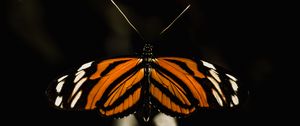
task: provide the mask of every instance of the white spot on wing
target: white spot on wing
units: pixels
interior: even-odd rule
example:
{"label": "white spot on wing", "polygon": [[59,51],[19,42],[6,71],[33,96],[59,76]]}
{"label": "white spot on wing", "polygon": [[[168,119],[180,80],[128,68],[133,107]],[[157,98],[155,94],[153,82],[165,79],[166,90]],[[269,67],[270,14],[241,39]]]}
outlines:
{"label": "white spot on wing", "polygon": [[155,124],[155,126],[177,126],[177,123],[175,118],[164,114],[162,113],[160,113],[156,115],[153,119],[153,120]]}
{"label": "white spot on wing", "polygon": [[77,71],[80,71],[84,69],[89,68],[94,61],[93,61],[86,63],[81,66]]}
{"label": "white spot on wing", "polygon": [[137,126],[138,123],[136,119],[133,115],[129,115],[129,116],[119,119],[115,119],[114,126]]}
{"label": "white spot on wing", "polygon": [[239,100],[237,96],[236,95],[232,95],[231,99],[232,97],[232,101],[234,105],[238,105],[239,104]]}
{"label": "white spot on wing", "polygon": [[223,102],[220,97],[218,93],[213,89],[212,88],[212,92],[213,94],[220,106],[223,106]]}
{"label": "white spot on wing", "polygon": [[58,83],[56,87],[57,94],[58,93],[60,93],[64,83],[66,82],[64,81],[62,81]]}
{"label": "white spot on wing", "polygon": [[62,102],[62,96],[58,96],[55,101],[55,106],[60,106],[60,105]]}
{"label": "white spot on wing", "polygon": [[214,79],[213,78],[208,76],[207,78],[210,80],[217,90],[222,96],[222,97],[225,102],[226,99],[223,94],[218,82]]}
{"label": "white spot on wing", "polygon": [[211,69],[212,70],[209,70],[210,73],[220,84],[221,80],[218,74],[215,70]]}
{"label": "white spot on wing", "polygon": [[229,74],[226,74],[226,76],[227,76],[234,81],[237,81],[237,79],[233,76]]}
{"label": "white spot on wing", "polygon": [[65,75],[61,77],[57,80],[59,82],[66,78],[67,77],[69,76],[67,75]]}
{"label": "white spot on wing", "polygon": [[142,58],[139,58],[139,63],[140,63],[144,60]]}
{"label": "white spot on wing", "polygon": [[73,108],[76,104],[80,97],[82,93],[82,91],[80,91],[80,93],[79,91],[73,99],[71,103],[71,108]]}
{"label": "white spot on wing", "polygon": [[238,88],[238,86],[236,82],[232,80],[229,80],[230,83],[234,91],[237,92]]}
{"label": "white spot on wing", "polygon": [[216,71],[216,69],[213,64],[209,63],[205,61],[201,60],[204,66],[209,67],[207,68],[215,69]]}
{"label": "white spot on wing", "polygon": [[85,71],[81,70],[83,71],[80,71],[75,74],[76,76],[74,80],[74,83],[78,82],[84,75],[85,73]]}
{"label": "white spot on wing", "polygon": [[72,98],[73,96],[78,90],[81,86],[87,79],[87,77],[83,78],[75,85],[75,86],[72,92],[72,96],[71,94]]}

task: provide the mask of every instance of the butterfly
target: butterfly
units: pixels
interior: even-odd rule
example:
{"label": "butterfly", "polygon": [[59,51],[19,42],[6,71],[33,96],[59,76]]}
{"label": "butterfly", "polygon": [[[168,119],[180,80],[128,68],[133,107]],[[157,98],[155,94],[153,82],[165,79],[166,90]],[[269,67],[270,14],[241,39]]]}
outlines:
{"label": "butterfly", "polygon": [[142,53],[137,56],[120,57],[97,60],[86,63],[63,75],[54,80],[47,89],[46,93],[52,106],[59,109],[72,110],[97,110],[101,116],[108,117],[123,117],[137,112],[141,114],[143,118],[148,118],[155,110],[175,117],[184,117],[204,108],[234,108],[240,106],[240,88],[238,84],[238,79],[232,74],[221,67],[200,59],[187,58],[183,57],[161,57],[153,55],[153,46],[150,44],[145,44]]}
{"label": "butterfly", "polygon": [[180,57],[155,57],[152,52],[152,45],[146,44],[143,49],[143,54],[139,57],[123,57],[107,59],[96,61],[92,61],[84,64],[77,69],[56,79],[48,89],[47,94],[51,102],[55,107],[63,109],[86,110],[91,110],[96,109],[104,116],[113,116],[118,117],[134,113],[138,107],[149,105],[165,113],[175,116],[183,116],[191,114],[198,108],[219,107],[234,107],[239,105],[238,88],[237,80],[232,74],[226,73],[223,68],[212,64],[202,60],[197,60]]}

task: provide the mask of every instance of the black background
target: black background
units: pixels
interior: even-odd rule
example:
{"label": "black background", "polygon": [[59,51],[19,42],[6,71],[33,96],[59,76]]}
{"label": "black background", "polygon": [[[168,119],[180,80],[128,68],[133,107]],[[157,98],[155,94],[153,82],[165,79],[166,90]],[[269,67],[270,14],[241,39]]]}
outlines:
{"label": "black background", "polygon": [[[282,4],[265,1],[239,1],[235,0],[223,1],[207,0],[195,1],[167,0],[163,2],[156,0],[145,2],[133,0],[116,3],[122,5],[126,13],[142,34],[150,32],[158,33],[176,17],[184,8],[187,3],[191,3],[191,8],[159,39],[154,35],[143,35],[148,41],[154,42],[156,54],[168,55],[199,56],[208,61],[222,66],[233,71],[239,76],[243,83],[250,91],[250,95],[246,104],[239,113],[224,114],[198,113],[183,122],[189,125],[202,123],[209,124],[259,124],[259,120],[268,122],[272,120],[281,119],[279,112],[284,112],[295,105],[286,95],[287,89],[282,87],[292,87],[288,81],[282,81],[288,73],[281,71],[288,68],[282,61],[289,62],[288,58],[295,50],[290,50],[286,53],[284,46],[289,45],[282,29],[288,24],[282,21],[285,17]],[[50,82],[64,71],[73,67],[97,58],[104,58],[113,56],[133,54],[141,49],[144,42],[132,29],[108,0],[104,1],[91,0],[59,1],[45,0],[41,1],[35,0],[31,1],[21,0],[5,0],[4,5],[4,34],[2,42],[3,68],[6,76],[2,79],[2,97],[3,109],[8,112],[7,117],[12,117],[16,120],[25,119],[23,122],[42,125],[59,123],[66,124],[106,125],[110,124],[112,120],[102,118],[91,112],[68,112],[56,110],[50,107],[44,92]],[[162,25],[147,26],[146,21],[152,16],[161,21]],[[116,32],[113,26],[120,26],[121,33]],[[130,8],[132,11],[126,11],[125,7]],[[123,35],[124,30],[130,34]],[[117,44],[106,44],[113,41]],[[271,120],[266,118],[271,116]]]}

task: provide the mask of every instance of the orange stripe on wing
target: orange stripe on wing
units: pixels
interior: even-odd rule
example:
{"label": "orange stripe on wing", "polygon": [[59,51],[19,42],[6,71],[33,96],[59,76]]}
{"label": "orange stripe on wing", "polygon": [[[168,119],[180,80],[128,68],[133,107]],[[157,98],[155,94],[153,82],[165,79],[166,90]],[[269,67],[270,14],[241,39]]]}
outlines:
{"label": "orange stripe on wing", "polygon": [[182,114],[187,115],[193,112],[194,112],[195,108],[194,107],[190,109],[185,108],[181,107],[172,101],[167,95],[163,94],[163,92],[158,88],[153,85],[155,84],[151,84],[150,87],[150,92],[153,96],[153,97],[157,99],[161,104],[162,105],[167,108],[171,111],[173,112]]}
{"label": "orange stripe on wing", "polygon": [[[197,63],[190,59],[177,57],[161,57],[156,59],[158,59],[158,61],[161,60],[174,60],[182,62],[186,64],[188,68],[190,68],[194,73],[194,75],[193,76],[201,78],[205,78],[205,75],[198,70],[198,66]],[[177,69],[181,71],[186,71],[184,70],[177,65],[177,64],[169,62],[170,64],[171,65],[177,68],[179,67],[181,69]]]}
{"label": "orange stripe on wing", "polygon": [[99,63],[98,63],[97,67],[97,71],[89,78],[93,80],[102,77],[100,76],[103,71],[111,64],[118,61],[131,60],[136,59],[134,58],[116,58],[114,59],[110,59],[104,60]]}
{"label": "orange stripe on wing", "polygon": [[101,108],[99,108],[100,113],[106,116],[111,116],[122,113],[123,112],[127,110],[139,101],[141,92],[141,88],[138,88],[134,93],[130,95],[125,99],[123,103],[122,103],[116,107],[112,109],[106,111]]}

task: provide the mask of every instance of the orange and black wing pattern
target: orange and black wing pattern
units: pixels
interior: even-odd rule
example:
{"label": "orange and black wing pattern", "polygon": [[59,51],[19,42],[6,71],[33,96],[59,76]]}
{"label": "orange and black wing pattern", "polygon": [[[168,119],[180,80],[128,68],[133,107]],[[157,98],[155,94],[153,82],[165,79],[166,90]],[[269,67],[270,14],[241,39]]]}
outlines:
{"label": "orange and black wing pattern", "polygon": [[55,80],[49,87],[46,92],[50,100],[50,103],[57,108],[71,110],[98,110],[102,116],[119,117],[127,115],[135,111],[133,108],[139,104],[141,100],[141,83],[144,77],[144,70],[141,64],[142,60],[138,58],[114,58],[110,59],[102,60],[98,61],[94,61],[84,64],[77,69],[73,71],[68,74],[62,76]]}
{"label": "orange and black wing pattern", "polygon": [[228,108],[237,106],[239,103],[238,90],[237,79],[230,74],[224,72],[222,68],[204,61],[200,60],[198,61],[186,58],[174,57],[161,57],[154,59],[151,72],[151,78],[150,93],[153,98],[154,105],[162,112],[174,116],[185,116],[190,114],[198,109],[205,108]]}

